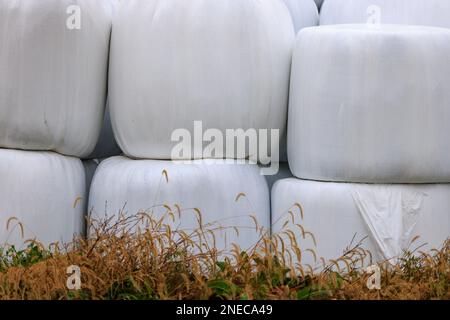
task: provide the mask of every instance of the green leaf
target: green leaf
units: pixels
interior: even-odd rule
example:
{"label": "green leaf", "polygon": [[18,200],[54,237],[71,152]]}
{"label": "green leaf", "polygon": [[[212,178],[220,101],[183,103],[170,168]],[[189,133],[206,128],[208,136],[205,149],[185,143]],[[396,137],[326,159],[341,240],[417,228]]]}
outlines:
{"label": "green leaf", "polygon": [[240,300],[249,300],[248,295],[244,293],[244,294],[241,295]]}
{"label": "green leaf", "polygon": [[322,287],[317,285],[311,285],[313,286],[308,286],[302,289],[297,292],[297,299],[300,300],[305,300],[315,298],[329,296],[330,292],[326,287]]}
{"label": "green leaf", "polygon": [[215,294],[221,297],[227,298],[231,296],[235,290],[235,285],[223,279],[214,279],[216,280],[212,280],[208,281],[207,286],[212,289],[214,290]]}
{"label": "green leaf", "polygon": [[305,287],[297,292],[297,299],[300,300],[307,300],[311,298],[312,288],[310,287]]}
{"label": "green leaf", "polygon": [[222,272],[225,270],[226,266],[226,262],[217,261],[216,264]]}

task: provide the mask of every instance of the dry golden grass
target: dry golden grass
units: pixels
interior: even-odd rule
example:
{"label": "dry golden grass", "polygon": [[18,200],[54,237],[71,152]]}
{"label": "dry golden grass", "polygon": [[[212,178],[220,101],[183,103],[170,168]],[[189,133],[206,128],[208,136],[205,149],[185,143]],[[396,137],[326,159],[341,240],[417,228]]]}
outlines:
{"label": "dry golden grass", "polygon": [[[95,222],[92,227],[94,231],[88,239],[75,239],[73,243],[62,248],[54,246],[46,250],[36,243],[31,243],[25,251],[18,251],[13,248],[0,252],[0,299],[249,299],[450,299],[450,241],[446,242],[441,249],[427,253],[407,252],[396,266],[381,264],[381,290],[369,290],[366,285],[368,275],[359,269],[371,259],[360,242],[347,250],[342,257],[325,264],[322,270],[314,271],[306,267],[294,266],[293,259],[286,259],[287,251],[301,257],[301,243],[297,243],[291,231],[287,230],[282,234],[270,237],[263,233],[259,242],[251,249],[244,252],[234,245],[228,258],[208,245],[209,230],[203,226],[189,233],[179,230],[172,230],[162,219],[156,220],[144,213],[131,217],[121,217],[115,224],[111,221]],[[66,270],[71,264],[81,268],[81,290],[69,290],[66,284],[68,277]],[[137,227],[143,223],[148,226],[141,230]],[[308,231],[303,229],[304,237],[309,235]]]}

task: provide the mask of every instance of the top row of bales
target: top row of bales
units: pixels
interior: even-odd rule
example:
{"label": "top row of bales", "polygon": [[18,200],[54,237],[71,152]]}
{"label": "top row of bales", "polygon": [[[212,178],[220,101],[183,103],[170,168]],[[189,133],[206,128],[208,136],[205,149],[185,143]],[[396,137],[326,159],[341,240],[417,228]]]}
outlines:
{"label": "top row of bales", "polygon": [[[117,142],[124,153],[133,158],[170,159],[173,145],[171,134],[175,129],[184,128],[192,130],[194,120],[202,120],[204,129],[279,129],[281,137],[285,137],[291,61],[296,32],[305,27],[317,25],[319,21],[318,11],[312,0],[273,0],[264,1],[192,0],[143,1],[135,0],[121,1],[120,13],[114,20],[114,31],[111,38],[111,25],[120,1],[112,0],[46,0],[22,2],[2,1],[0,8],[0,112],[0,147],[29,150],[48,150],[81,158],[100,158],[119,153],[109,126],[109,114],[104,118],[106,99],[109,90],[112,125]],[[449,2],[436,0],[327,0],[322,6],[320,24],[349,23],[366,23],[369,16],[379,17],[381,23],[420,24],[434,26],[449,26]],[[104,121],[106,133],[102,134],[100,148],[94,150]]]}

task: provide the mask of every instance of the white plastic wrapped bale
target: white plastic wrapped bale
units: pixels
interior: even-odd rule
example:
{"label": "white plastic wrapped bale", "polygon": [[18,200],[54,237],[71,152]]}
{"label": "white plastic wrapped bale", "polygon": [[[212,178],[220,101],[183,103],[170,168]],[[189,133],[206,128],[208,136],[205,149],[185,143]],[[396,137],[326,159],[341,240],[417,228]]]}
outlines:
{"label": "white plastic wrapped bale", "polygon": [[[244,250],[254,245],[259,239],[261,232],[257,232],[251,215],[255,216],[260,227],[264,227],[266,231],[270,229],[270,195],[264,176],[260,175],[259,166],[244,164],[227,164],[222,161],[213,162],[201,160],[191,164],[152,160],[132,160],[125,157],[115,157],[102,161],[98,168],[91,186],[89,210],[94,224],[109,218],[114,222],[119,215],[131,216],[144,212],[156,219],[166,217],[165,223],[172,225],[172,229],[190,231],[197,229],[199,225],[194,207],[201,211],[203,228],[214,230],[216,238],[216,245],[219,250],[232,250],[231,244],[236,243]],[[176,216],[176,222],[172,222],[166,206],[170,207]],[[235,231],[232,227],[238,227],[239,236]]]}
{"label": "white plastic wrapped bale", "polygon": [[[394,259],[400,255],[403,249],[413,249],[426,243],[422,250],[440,247],[450,235],[450,184],[420,185],[378,185],[335,183],[309,181],[292,178],[278,181],[272,189],[272,209],[273,233],[279,233],[286,230],[292,230],[296,235],[300,248],[304,251],[301,263],[314,265],[316,261],[311,253],[305,250],[310,248],[316,251],[317,263],[321,264],[319,256],[326,260],[339,258],[347,247],[352,247],[365,237],[362,247],[372,252],[374,260]],[[297,222],[307,231],[311,232],[315,237],[316,245],[307,232],[303,240],[301,229],[292,225],[288,211],[292,211]],[[301,219],[299,207],[294,204],[299,204],[303,209],[303,220]],[[416,236],[421,237],[411,244],[412,239]],[[283,228],[285,221],[289,221],[287,226]]]}
{"label": "white plastic wrapped bale", "polygon": [[320,25],[363,23],[399,24],[420,25],[450,28],[450,1],[446,0],[328,0],[322,5],[320,17]]}
{"label": "white plastic wrapped bale", "polygon": [[302,29],[306,27],[314,26],[318,25],[319,21],[319,15],[318,8],[313,0],[283,0],[290,11],[294,26],[294,29],[296,33]]}
{"label": "white plastic wrapped bale", "polygon": [[[61,155],[51,152],[40,152],[0,149],[0,245],[9,244],[21,248],[26,240],[34,239],[46,245],[56,242],[67,243],[72,241],[74,235],[84,234],[85,184],[85,175],[82,163],[79,159]],[[23,228],[23,236],[22,234],[20,224]]]}
{"label": "white plastic wrapped bale", "polygon": [[[290,15],[283,2],[275,0],[251,0],[245,1],[223,0],[194,0],[140,1],[122,1],[112,37],[109,91],[113,128],[119,145],[125,154],[134,158],[173,159],[172,150],[178,143],[170,140],[175,129],[187,129],[193,134],[194,121],[201,120],[204,131],[217,128],[224,136],[227,129],[280,129],[280,136],[285,135],[287,110],[288,88],[292,50],[295,36]],[[193,152],[176,156],[180,159],[203,158]],[[211,157],[221,158],[225,155],[219,151]]]}
{"label": "white plastic wrapped bale", "polygon": [[111,4],[109,0],[56,0],[22,1],[2,0],[0,4],[0,96],[0,147],[16,149],[37,150],[49,150],[72,156],[83,157],[88,156],[94,149],[100,130],[104,112],[107,84],[107,72],[109,45],[111,26]]}
{"label": "white plastic wrapped bale", "polygon": [[374,28],[363,25],[337,25],[304,29],[300,32],[293,57],[288,132],[288,156],[291,169],[295,176],[306,179],[330,181],[388,183],[423,183],[450,182],[450,113],[450,30],[442,28],[391,25]]}

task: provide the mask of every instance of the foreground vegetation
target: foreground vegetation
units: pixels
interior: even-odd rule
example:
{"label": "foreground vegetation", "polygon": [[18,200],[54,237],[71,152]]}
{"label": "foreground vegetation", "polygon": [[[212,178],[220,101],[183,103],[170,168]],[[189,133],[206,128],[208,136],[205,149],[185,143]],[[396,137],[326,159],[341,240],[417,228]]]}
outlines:
{"label": "foreground vegetation", "polygon": [[[370,263],[370,254],[363,249],[363,241],[348,249],[342,257],[325,265],[319,270],[300,266],[285,257],[287,246],[296,258],[301,259],[301,244],[293,241],[291,232],[269,238],[262,230],[261,240],[250,250],[243,251],[235,245],[227,257],[209,246],[211,232],[204,226],[190,232],[175,230],[143,213],[133,217],[123,218],[113,225],[111,221],[97,222],[89,239],[75,239],[73,243],[60,249],[56,244],[45,250],[39,243],[29,242],[26,250],[18,250],[13,247],[0,248],[0,299],[450,299],[450,240],[439,249],[429,252],[409,251],[394,265],[383,263],[379,265],[381,272],[381,290],[368,290],[367,283],[370,274],[363,272],[361,267]],[[71,265],[79,266],[81,273],[81,288],[77,290],[69,289],[67,269]],[[144,231],[135,228],[145,221],[148,226]],[[168,215],[174,216],[173,212],[167,207]]]}

